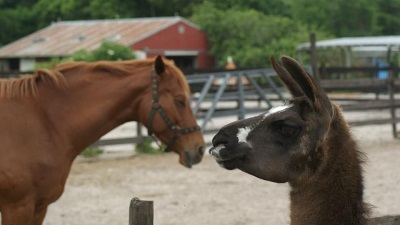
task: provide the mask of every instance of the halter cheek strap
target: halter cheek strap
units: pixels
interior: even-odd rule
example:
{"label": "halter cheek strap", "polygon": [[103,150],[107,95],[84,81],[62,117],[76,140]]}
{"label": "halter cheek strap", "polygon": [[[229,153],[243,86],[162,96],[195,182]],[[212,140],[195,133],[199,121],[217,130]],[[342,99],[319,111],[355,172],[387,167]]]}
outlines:
{"label": "halter cheek strap", "polygon": [[198,125],[188,128],[181,128],[173,123],[167,115],[163,109],[159,102],[158,91],[158,86],[157,75],[153,67],[152,74],[152,79],[153,99],[152,104],[148,121],[146,126],[148,130],[148,135],[152,137],[159,146],[162,146],[158,143],[157,139],[154,134],[152,128],[155,116],[158,113],[167,125],[169,129],[173,132],[173,136],[172,137],[168,142],[166,148],[163,150],[166,152],[172,151],[171,150],[179,136],[191,133],[200,130],[200,128]]}

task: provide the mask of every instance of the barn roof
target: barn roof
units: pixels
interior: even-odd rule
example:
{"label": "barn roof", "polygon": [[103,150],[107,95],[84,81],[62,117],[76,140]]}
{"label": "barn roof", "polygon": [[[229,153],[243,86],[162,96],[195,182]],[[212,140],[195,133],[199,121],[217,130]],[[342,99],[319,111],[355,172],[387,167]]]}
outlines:
{"label": "barn roof", "polygon": [[[350,47],[355,50],[364,51],[369,51],[373,50],[380,51],[388,51],[389,47],[396,46],[400,46],[400,36],[371,36],[367,37],[346,37],[335,39],[325,40],[316,42],[316,48],[343,47]],[[306,43],[303,43],[297,46],[297,50],[301,51],[302,50],[306,50],[310,48],[310,42]]]}
{"label": "barn roof", "polygon": [[121,44],[130,46],[146,38],[179,22],[183,22],[198,29],[196,25],[181,17],[160,17],[158,18],[146,18],[124,19],[102,20],[80,21],[70,21],[56,22],[51,25],[7,45],[0,48],[0,58],[23,57],[40,57],[67,56],[81,49],[92,50],[97,48],[101,45],[102,41],[107,40],[117,42]]}

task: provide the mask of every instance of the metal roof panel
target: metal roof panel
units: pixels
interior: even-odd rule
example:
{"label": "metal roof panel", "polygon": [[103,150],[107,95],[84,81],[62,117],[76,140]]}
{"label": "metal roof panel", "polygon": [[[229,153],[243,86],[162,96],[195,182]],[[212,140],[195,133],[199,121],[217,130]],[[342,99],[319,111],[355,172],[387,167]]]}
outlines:
{"label": "metal roof panel", "polygon": [[38,31],[0,48],[0,58],[21,57],[35,57],[64,56],[69,55],[81,49],[92,50],[100,46],[101,42],[108,39],[124,45],[132,45],[143,39],[152,35],[180,21],[182,21],[198,29],[195,25],[180,17],[160,17],[156,18],[142,18],[126,19],[104,20],[74,21],[66,21],[56,22]]}

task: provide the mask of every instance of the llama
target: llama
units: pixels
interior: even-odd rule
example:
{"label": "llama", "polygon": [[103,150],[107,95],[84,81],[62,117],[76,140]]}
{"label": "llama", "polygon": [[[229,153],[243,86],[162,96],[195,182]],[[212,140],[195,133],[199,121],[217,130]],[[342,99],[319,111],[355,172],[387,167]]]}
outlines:
{"label": "llama", "polygon": [[292,225],[361,225],[368,224],[369,206],[363,202],[363,186],[362,165],[365,160],[365,156],[359,149],[349,130],[349,126],[342,115],[340,107],[332,103],[321,87],[310,77],[302,66],[292,58],[283,56],[279,65],[273,57],[271,57],[272,64],[280,79],[289,91],[292,97],[285,105],[274,108],[268,112],[254,117],[234,122],[224,126],[213,138],[213,146],[209,151],[220,166],[229,170],[238,169],[244,172],[265,180],[280,183],[288,182],[291,188],[290,195],[290,217]]}

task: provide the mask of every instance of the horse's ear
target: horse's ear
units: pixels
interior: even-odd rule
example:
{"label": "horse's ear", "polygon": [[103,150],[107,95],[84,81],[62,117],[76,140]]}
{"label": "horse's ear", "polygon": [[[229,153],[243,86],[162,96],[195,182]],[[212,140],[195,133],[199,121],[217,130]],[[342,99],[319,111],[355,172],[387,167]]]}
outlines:
{"label": "horse's ear", "polygon": [[158,55],[155,60],[154,65],[155,73],[156,71],[157,75],[162,75],[160,74],[164,73],[165,69],[165,65],[161,56],[159,55]]}

